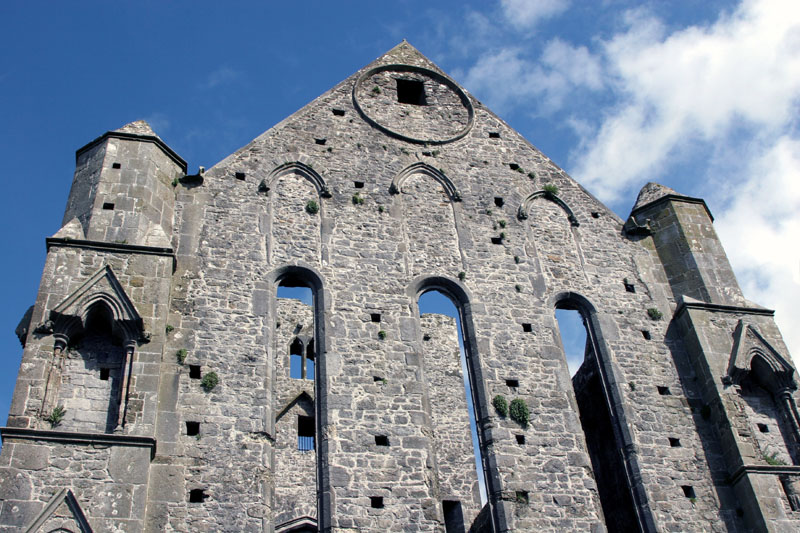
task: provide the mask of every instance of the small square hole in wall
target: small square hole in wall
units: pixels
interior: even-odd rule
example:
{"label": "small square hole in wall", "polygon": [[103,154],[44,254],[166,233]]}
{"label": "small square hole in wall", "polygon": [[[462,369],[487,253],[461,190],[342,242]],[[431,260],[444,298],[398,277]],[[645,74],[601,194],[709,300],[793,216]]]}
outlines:
{"label": "small square hole in wall", "polygon": [[121,168],[121,164],[117,162],[116,162],[112,164],[112,168],[115,169],[119,169]]}
{"label": "small square hole in wall", "polygon": [[521,444],[525,444],[525,436],[523,435],[515,435],[516,440],[518,444],[523,445]]}
{"label": "small square hole in wall", "polygon": [[680,439],[676,438],[668,438],[669,442],[671,447],[681,447]]}
{"label": "small square hole in wall", "polygon": [[532,332],[532,325],[529,323],[523,323],[522,326],[524,332]]}
{"label": "small square hole in wall", "polygon": [[397,97],[399,103],[409,104],[423,106],[427,105],[424,87],[424,82],[415,80],[400,79],[396,79],[397,87]]}
{"label": "small square hole in wall", "polygon": [[670,391],[669,387],[663,386],[657,386],[658,393],[663,396],[670,395],[671,395],[671,391]]}
{"label": "small square hole in wall", "polygon": [[324,138],[317,138],[316,137],[315,142],[317,145],[325,145],[326,143],[326,139]]}
{"label": "small square hole in wall", "polygon": [[195,421],[187,421],[186,426],[187,436],[197,436],[199,433],[200,423]]}
{"label": "small square hole in wall", "polygon": [[525,504],[529,503],[529,496],[527,491],[515,491],[516,502],[518,503]]}
{"label": "small square hole in wall", "polygon": [[114,203],[106,202],[107,203],[103,203],[102,208],[104,210],[113,210],[115,206],[115,204]]}
{"label": "small square hole in wall", "polygon": [[635,286],[631,283],[629,283],[627,278],[623,280],[623,281],[625,288],[626,291],[630,293],[635,293],[636,291]]}
{"label": "small square hole in wall", "polygon": [[515,163],[509,163],[509,165],[510,169],[515,171],[519,169],[520,167],[520,165]]}
{"label": "small square hole in wall", "polygon": [[189,503],[203,503],[208,496],[205,494],[204,489],[192,489],[189,494]]}
{"label": "small square hole in wall", "polygon": [[517,388],[519,385],[519,381],[516,379],[506,379],[506,385],[509,387],[513,388]]}
{"label": "small square hole in wall", "polygon": [[647,340],[651,340],[651,335],[649,331],[647,330],[642,330],[641,332],[644,339]]}
{"label": "small square hole in wall", "polygon": [[495,196],[494,201],[495,206],[500,207],[501,207],[504,205],[504,201],[502,197],[496,197]]}
{"label": "small square hole in wall", "polygon": [[371,496],[370,499],[371,507],[374,508],[384,508],[384,506],[383,497],[379,496]]}
{"label": "small square hole in wall", "polygon": [[499,237],[492,237],[491,240],[492,244],[497,245],[502,245],[503,240]]}
{"label": "small square hole in wall", "polygon": [[685,486],[681,486],[681,488],[683,492],[685,497],[690,498],[696,498],[696,495],[694,490],[692,486],[684,485]]}
{"label": "small square hole in wall", "polygon": [[336,116],[343,116],[345,115],[345,111],[340,109],[332,109],[332,113]]}
{"label": "small square hole in wall", "polygon": [[379,376],[373,376],[373,381],[376,382],[381,382],[385,379]]}
{"label": "small square hole in wall", "polygon": [[106,381],[109,380],[110,370],[109,368],[101,368],[100,371],[100,380]]}
{"label": "small square hole in wall", "polygon": [[496,139],[500,138],[500,133],[498,132],[489,132],[489,138],[493,138]]}
{"label": "small square hole in wall", "polygon": [[361,181],[354,181],[354,188],[359,189],[360,189],[364,188],[365,182]]}
{"label": "small square hole in wall", "polygon": [[596,212],[591,212],[591,216],[596,219],[600,217],[600,213],[595,211]]}
{"label": "small square hole in wall", "polygon": [[189,375],[191,379],[201,379],[201,369],[200,365],[189,365],[189,371],[190,369]]}
{"label": "small square hole in wall", "polygon": [[235,174],[235,178],[242,181],[245,180],[245,173],[243,172],[236,172]]}
{"label": "small square hole in wall", "polygon": [[430,341],[431,337],[429,334],[424,334],[423,337],[423,341]]}
{"label": "small square hole in wall", "polygon": [[381,321],[381,314],[379,313],[372,313],[370,314],[371,322],[376,323],[380,323]]}
{"label": "small square hole in wall", "polygon": [[769,428],[767,424],[759,423],[758,422],[757,426],[760,432],[765,433],[769,433]]}
{"label": "small square hole in wall", "polygon": [[375,438],[375,444],[378,446],[389,446],[389,441],[388,436],[382,435],[376,435]]}

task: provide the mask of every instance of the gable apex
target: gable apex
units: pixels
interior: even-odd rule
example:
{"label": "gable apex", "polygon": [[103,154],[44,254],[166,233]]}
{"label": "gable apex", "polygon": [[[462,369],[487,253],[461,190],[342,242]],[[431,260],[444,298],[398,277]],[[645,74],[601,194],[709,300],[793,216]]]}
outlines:
{"label": "gable apex", "polygon": [[43,509],[23,531],[27,533],[44,533],[52,531],[73,531],[69,528],[77,528],[82,533],[94,533],[79,503],[71,490],[64,488],[54,495]]}

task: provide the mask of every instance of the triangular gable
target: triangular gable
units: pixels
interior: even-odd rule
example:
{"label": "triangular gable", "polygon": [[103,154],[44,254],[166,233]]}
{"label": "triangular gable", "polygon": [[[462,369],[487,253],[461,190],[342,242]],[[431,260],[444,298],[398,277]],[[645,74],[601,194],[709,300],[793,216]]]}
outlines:
{"label": "triangular gable", "polygon": [[287,404],[284,408],[280,410],[276,417],[276,423],[294,406],[302,400],[304,399],[309,402],[313,405],[314,401],[313,398],[307,391],[303,390],[298,394],[290,401]]}
{"label": "triangular gable", "polygon": [[285,522],[276,526],[275,529],[275,533],[283,533],[313,531],[317,531],[317,521],[313,517],[307,516],[303,516]]}
{"label": "triangular gable", "polygon": [[100,269],[75,291],[53,309],[50,313],[50,319],[53,324],[53,331],[69,336],[83,328],[86,317],[90,308],[94,305],[101,302],[109,308],[115,328],[122,328],[121,336],[130,340],[138,339],[144,335],[143,322],[138,312],[110,267],[108,265]]}
{"label": "triangular gable", "polygon": [[62,529],[84,533],[92,533],[93,531],[77,500],[71,490],[65,488],[56,493],[37,516],[23,531],[27,533],[45,533],[55,530]]}
{"label": "triangular gable", "polygon": [[758,370],[760,374],[766,373],[768,375],[758,375],[759,379],[765,384],[774,387],[796,387],[794,380],[794,368],[758,331],[753,325],[747,323],[743,320],[739,320],[734,335],[734,343],[728,369],[728,374],[736,383],[754,370],[753,362],[757,357],[762,363]]}

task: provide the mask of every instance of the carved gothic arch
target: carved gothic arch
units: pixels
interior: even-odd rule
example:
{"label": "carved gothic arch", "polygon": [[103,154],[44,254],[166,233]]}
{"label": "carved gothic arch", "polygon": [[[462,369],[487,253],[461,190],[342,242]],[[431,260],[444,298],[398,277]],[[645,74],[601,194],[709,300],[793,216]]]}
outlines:
{"label": "carved gothic arch", "polygon": [[398,194],[402,192],[402,186],[408,177],[417,174],[422,174],[432,178],[441,184],[451,201],[458,202],[462,199],[461,195],[451,180],[441,171],[423,162],[418,162],[408,166],[395,176],[390,186],[389,192],[392,194]]}
{"label": "carved gothic arch", "polygon": [[314,185],[320,197],[325,198],[331,197],[332,195],[327,185],[321,175],[314,170],[310,165],[300,161],[290,161],[277,166],[259,185],[259,192],[268,193],[276,180],[285,175],[294,174],[298,175],[306,179]]}
{"label": "carved gothic arch", "polygon": [[[72,515],[73,525],[78,527],[81,533],[94,533],[79,503],[71,490],[64,488],[55,494],[27,527],[23,529],[24,533],[38,533],[40,529],[64,502]],[[63,526],[53,531],[71,531]]]}
{"label": "carved gothic arch", "polygon": [[126,344],[132,344],[136,342],[147,342],[150,334],[144,330],[142,319],[109,265],[100,269],[75,291],[50,311],[48,321],[37,328],[38,332],[51,333],[57,337],[57,342],[69,343],[69,339],[81,334],[85,330],[90,313],[98,306],[103,306],[110,316],[112,327],[112,333]]}
{"label": "carved gothic arch", "polygon": [[543,197],[551,201],[563,209],[572,226],[577,227],[579,226],[579,222],[571,209],[562,199],[554,194],[546,192],[542,189],[531,194],[523,201],[518,210],[518,219],[523,220],[527,219],[530,208],[534,200],[538,198]]}
{"label": "carved gothic arch", "polygon": [[743,320],[739,320],[734,335],[734,344],[728,370],[728,374],[733,382],[737,383],[749,375],[753,376],[761,385],[774,394],[784,389],[797,390],[797,385],[794,375],[795,371],[793,367],[758,331],[753,325],[747,323]]}

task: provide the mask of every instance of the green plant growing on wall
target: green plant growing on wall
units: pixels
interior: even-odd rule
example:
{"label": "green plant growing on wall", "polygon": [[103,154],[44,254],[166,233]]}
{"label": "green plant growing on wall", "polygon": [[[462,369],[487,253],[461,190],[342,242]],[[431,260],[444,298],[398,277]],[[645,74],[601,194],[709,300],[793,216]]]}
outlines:
{"label": "green plant growing on wall", "polygon": [[518,264],[520,263],[520,257],[516,255],[515,254],[514,259],[515,263]]}
{"label": "green plant growing on wall", "polygon": [[179,178],[175,177],[172,181],[171,183],[173,188],[177,186],[179,183]]}
{"label": "green plant growing on wall", "polygon": [[375,85],[372,90],[373,95],[376,95],[381,94],[381,90],[379,86]]}
{"label": "green plant growing on wall", "polygon": [[184,348],[180,348],[182,349],[177,350],[176,355],[177,360],[179,364],[183,365],[185,361],[188,354],[187,350]]}
{"label": "green plant growing on wall", "polygon": [[508,405],[507,401],[504,396],[500,395],[496,395],[492,400],[492,404],[498,414],[502,417],[506,417],[508,414]]}
{"label": "green plant growing on wall", "polygon": [[318,203],[314,200],[309,200],[306,205],[305,208],[306,212],[313,215],[319,212],[319,207]]}
{"label": "green plant growing on wall", "polygon": [[219,378],[216,372],[210,371],[203,376],[201,381],[201,385],[207,393],[215,388],[219,383]]}
{"label": "green plant growing on wall", "polygon": [[522,399],[518,398],[512,400],[509,406],[509,411],[511,419],[518,423],[523,427],[527,427],[529,420],[529,410],[527,404]]}
{"label": "green plant growing on wall", "polygon": [[458,275],[458,279],[463,282],[466,278],[466,274],[464,271],[460,271]]}
{"label": "green plant growing on wall", "polygon": [[166,334],[167,334],[171,333],[174,329],[175,328],[171,325],[167,324],[165,328],[165,330]]}
{"label": "green plant growing on wall", "polygon": [[384,213],[385,209],[384,206],[379,206],[378,208],[378,212],[380,213]]}
{"label": "green plant growing on wall", "polygon": [[382,340],[386,338],[387,336],[387,335],[386,331],[382,330],[379,330],[378,333],[378,337]]}
{"label": "green plant growing on wall", "polygon": [[775,466],[783,466],[787,463],[781,459],[777,457],[777,451],[771,455],[767,455],[766,453],[762,454],[763,459],[765,460],[768,465]]}
{"label": "green plant growing on wall", "polygon": [[66,410],[64,407],[59,405],[54,408],[51,412],[45,419],[51,426],[51,428],[57,427],[61,422],[65,416]]}
{"label": "green plant growing on wall", "polygon": [[647,313],[650,319],[657,321],[661,319],[663,315],[662,314],[657,308],[647,308]]}
{"label": "green plant growing on wall", "polygon": [[500,227],[501,228],[505,228],[507,224],[506,220],[500,220],[499,219],[498,224]]}
{"label": "green plant growing on wall", "polygon": [[364,203],[364,201],[363,197],[361,197],[359,193],[355,193],[352,197],[352,203],[355,205],[360,205]]}
{"label": "green plant growing on wall", "polygon": [[532,180],[536,178],[536,176],[534,172],[528,172],[527,176]]}
{"label": "green plant growing on wall", "polygon": [[505,232],[501,232],[499,235],[499,237],[501,240],[505,240],[506,239],[506,235]]}
{"label": "green plant growing on wall", "polygon": [[557,195],[559,191],[558,187],[554,184],[545,184],[542,189],[545,193],[546,195],[551,196],[557,196]]}

